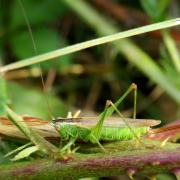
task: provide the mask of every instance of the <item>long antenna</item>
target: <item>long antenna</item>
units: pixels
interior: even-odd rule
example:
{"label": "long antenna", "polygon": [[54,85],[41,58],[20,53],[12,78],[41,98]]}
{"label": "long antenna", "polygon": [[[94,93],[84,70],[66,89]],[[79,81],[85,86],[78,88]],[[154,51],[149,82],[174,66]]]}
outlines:
{"label": "long antenna", "polygon": [[[31,26],[29,22],[29,20],[27,16],[26,12],[21,0],[18,0],[19,5],[21,9],[23,15],[27,26],[28,28],[29,33],[32,43],[33,48],[35,55],[38,55],[38,51],[37,48],[33,34]],[[46,88],[45,89],[45,84],[42,72],[41,69],[42,71],[42,67],[39,63],[40,71],[40,76],[43,89],[43,93],[48,109],[49,114],[51,119],[54,119],[51,107],[45,92]]]}

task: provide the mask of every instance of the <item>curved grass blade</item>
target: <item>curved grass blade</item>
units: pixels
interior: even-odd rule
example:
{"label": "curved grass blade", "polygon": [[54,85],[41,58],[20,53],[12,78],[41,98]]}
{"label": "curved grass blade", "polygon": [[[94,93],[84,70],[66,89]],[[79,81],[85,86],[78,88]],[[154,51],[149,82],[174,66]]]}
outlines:
{"label": "curved grass blade", "polygon": [[21,116],[19,116],[8,107],[7,106],[5,107],[8,114],[12,123],[16,125],[23,134],[34,144],[38,147],[38,149],[45,153],[49,155],[51,155],[58,152],[58,148],[46,140],[31,128],[27,125],[26,124],[23,120]]}
{"label": "curved grass blade", "polygon": [[0,70],[1,73],[4,72],[20,68],[28,66],[42,62],[52,59],[68,54],[75,52],[91,47],[114,41],[144,33],[149,32],[156,30],[163,29],[174,26],[180,25],[180,18],[176,18],[176,19],[169,20],[158,23],[156,23],[133,29],[118,33],[110,35],[95,39],[80,43],[63,48],[56,50],[40,55],[30,58],[25,59],[8,65],[1,67]]}
{"label": "curved grass blade", "polygon": [[19,152],[18,154],[14,156],[15,157],[11,159],[11,161],[15,161],[25,158],[29,156],[33,153],[39,150],[38,146],[30,146],[32,147],[28,147]]}

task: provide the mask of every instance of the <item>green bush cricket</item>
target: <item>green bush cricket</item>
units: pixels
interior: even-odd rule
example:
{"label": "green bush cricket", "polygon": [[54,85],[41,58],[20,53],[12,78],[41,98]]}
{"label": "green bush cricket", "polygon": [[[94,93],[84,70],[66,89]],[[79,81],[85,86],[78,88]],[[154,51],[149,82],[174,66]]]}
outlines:
{"label": "green bush cricket", "polygon": [[[60,118],[52,120],[52,125],[57,129],[59,133],[61,138],[65,140],[71,139],[70,144],[77,139],[87,142],[95,143],[99,145],[104,152],[105,150],[99,141],[116,141],[129,140],[135,138],[140,142],[139,136],[147,133],[151,126],[159,125],[160,121],[156,120],[136,119],[136,102],[137,90],[137,86],[133,83],[123,95],[118,100],[114,105],[111,101],[107,101],[105,109],[100,115],[99,117],[95,118],[90,117],[68,118]],[[132,119],[128,118],[128,119],[123,116],[117,108],[117,107],[133,89],[134,91],[134,111]],[[121,118],[109,118],[115,110]],[[64,151],[67,148],[63,148]]]}

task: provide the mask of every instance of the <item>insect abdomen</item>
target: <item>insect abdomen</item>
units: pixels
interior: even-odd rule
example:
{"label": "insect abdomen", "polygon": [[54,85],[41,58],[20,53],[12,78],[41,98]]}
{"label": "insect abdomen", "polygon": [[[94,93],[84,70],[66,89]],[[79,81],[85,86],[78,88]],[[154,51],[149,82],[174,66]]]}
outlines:
{"label": "insect abdomen", "polygon": [[[103,127],[101,133],[100,140],[108,141],[125,140],[129,140],[134,138],[134,135],[132,131],[128,128],[109,128],[109,127],[107,128]],[[133,129],[134,133],[136,133],[138,135],[142,135],[147,133],[148,129],[147,127],[142,127],[136,128],[138,127],[134,128]]]}

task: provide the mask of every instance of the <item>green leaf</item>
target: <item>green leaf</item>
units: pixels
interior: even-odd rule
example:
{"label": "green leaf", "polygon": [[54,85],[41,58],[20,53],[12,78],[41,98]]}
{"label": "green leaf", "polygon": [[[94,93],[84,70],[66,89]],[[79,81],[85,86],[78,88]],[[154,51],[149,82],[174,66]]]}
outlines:
{"label": "green leaf", "polygon": [[11,151],[4,156],[6,157],[11,156],[13,154],[18,153],[16,152],[20,151],[29,146],[33,144],[31,142],[26,144],[22,146],[21,146],[16,149]]}
{"label": "green leaf", "polygon": [[[37,29],[33,31],[33,34],[35,42],[37,49],[37,53],[39,54],[58,48],[60,44],[59,42],[60,42],[58,35],[56,31],[45,28]],[[12,47],[17,57],[22,59],[25,58],[30,57],[35,55],[35,51],[34,51],[31,38],[28,31],[23,31],[12,38]]]}
{"label": "green leaf", "polygon": [[38,146],[33,146],[29,147],[19,152],[15,157],[10,160],[15,161],[28,157],[29,156],[33,153],[39,150]]}
{"label": "green leaf", "polygon": [[[47,93],[43,94],[44,93],[36,88],[29,86],[21,86],[20,84],[14,83],[10,82],[12,83],[8,83],[9,94],[13,107],[14,111],[18,113],[19,114],[26,114],[32,116],[41,117],[39,118],[46,119],[51,118],[51,116],[57,117],[61,116],[62,117],[67,115],[68,109],[63,102],[62,103],[59,99],[52,91]],[[51,110],[48,109],[48,107],[46,99],[47,99],[50,106]]]}
{"label": "green leaf", "polygon": [[[33,37],[36,45],[37,53],[37,54],[41,54],[64,46],[66,45],[66,43],[55,30],[46,28],[39,28],[41,29],[37,29],[33,30]],[[18,59],[22,59],[36,55],[36,50],[34,50],[31,38],[28,31],[29,30],[25,31],[24,31],[18,34],[11,39],[12,48],[14,52]],[[72,64],[71,59],[72,61],[71,55],[69,55],[56,59],[60,59],[60,61],[56,61],[48,62],[43,63],[42,66],[46,70],[48,70],[50,66],[51,67],[58,69],[62,69]]]}
{"label": "green leaf", "polygon": [[166,19],[167,11],[168,5],[169,7],[170,0],[145,0],[147,1],[141,0],[141,4],[144,9],[151,19],[152,22],[158,22],[162,21]]}
{"label": "green leaf", "polygon": [[[62,1],[56,0],[50,1],[52,0],[40,1],[32,0],[30,1],[21,1],[23,8],[26,13],[31,25],[33,26],[36,25],[43,25],[55,20],[59,17],[60,17],[68,13],[67,7],[60,2]],[[17,2],[19,1],[13,1],[11,13],[11,29],[15,29],[19,28],[26,27],[25,19],[24,19],[22,10],[21,5]]]}

